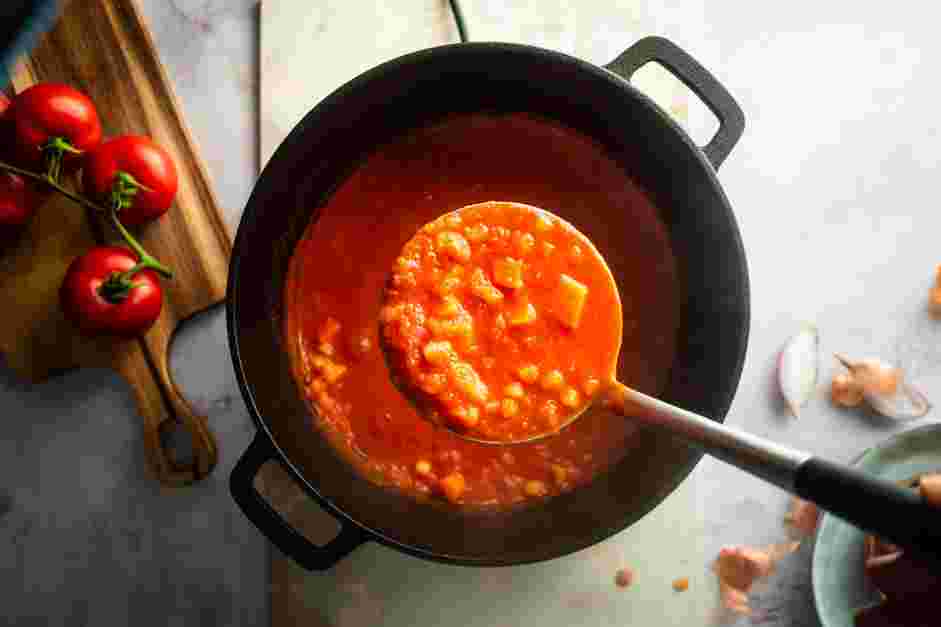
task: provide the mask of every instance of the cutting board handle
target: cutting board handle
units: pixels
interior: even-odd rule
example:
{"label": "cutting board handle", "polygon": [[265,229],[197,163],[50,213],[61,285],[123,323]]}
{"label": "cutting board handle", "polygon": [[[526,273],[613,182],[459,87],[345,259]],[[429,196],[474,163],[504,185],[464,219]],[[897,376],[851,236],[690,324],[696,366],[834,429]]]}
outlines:
{"label": "cutting board handle", "polygon": [[[153,366],[154,375],[136,377],[134,372],[121,372],[134,391],[138,408],[144,423],[144,444],[151,469],[162,484],[168,486],[181,486],[193,484],[209,475],[217,464],[218,450],[215,438],[208,425],[206,417],[198,414],[179,392],[170,375],[164,358]],[[191,453],[186,460],[180,460],[169,445],[169,434],[180,429],[190,438]]]}

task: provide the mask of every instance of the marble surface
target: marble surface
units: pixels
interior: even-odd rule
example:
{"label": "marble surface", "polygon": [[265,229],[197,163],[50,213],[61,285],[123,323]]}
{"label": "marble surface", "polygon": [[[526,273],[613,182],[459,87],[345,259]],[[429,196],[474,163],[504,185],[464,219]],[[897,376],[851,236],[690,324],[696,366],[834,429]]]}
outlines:
{"label": "marble surface", "polygon": [[[823,387],[797,420],[786,416],[770,387],[774,354],[802,320],[814,321],[821,330],[822,356],[837,350],[858,355],[879,354],[916,363],[918,378],[937,402],[940,390],[936,356],[912,346],[938,345],[934,328],[925,324],[923,304],[938,259],[936,242],[941,216],[932,203],[941,154],[941,124],[936,113],[937,10],[929,3],[861,3],[853,2],[729,3],[677,0],[656,3],[637,0],[638,10],[656,17],[656,31],[676,41],[716,73],[742,104],[749,128],[719,174],[739,221],[749,259],[752,284],[752,334],[743,378],[728,423],[842,461],[904,427],[862,413],[834,411],[825,400]],[[221,465],[212,480],[189,491],[162,495],[145,475],[130,391],[113,375],[97,371],[75,372],[41,386],[24,385],[0,366],[0,579],[4,591],[0,622],[21,625],[258,625],[268,621],[267,544],[236,509],[227,492],[226,475],[254,432],[231,374],[222,311],[213,311],[187,325],[174,345],[172,367],[183,392],[207,414],[221,441]],[[257,5],[247,0],[141,0],[164,61],[168,67],[233,230],[258,169]],[[703,461],[684,487],[704,522],[701,537],[704,560],[729,543],[760,544],[780,539],[786,495],[712,459]],[[472,38],[513,38],[514,28],[546,45],[605,62],[629,42],[613,40],[603,28],[565,28],[583,23],[583,11],[602,16],[610,2],[463,0]],[[756,596],[756,616],[738,623],[780,626],[818,626],[810,595],[809,546],[804,546]],[[355,581],[358,597],[336,624],[371,625],[383,622],[363,583]],[[593,599],[585,599],[583,624],[630,624],[629,616],[596,614]],[[691,103],[688,118],[693,137],[706,139],[711,120]],[[473,591],[482,604],[500,589],[482,588]],[[337,45],[362,46],[370,40],[357,34]],[[312,60],[297,71],[316,72],[327,60]],[[609,581],[612,563],[604,562],[597,576]],[[318,607],[327,600],[307,596],[306,601]],[[312,13],[329,3],[310,1]],[[525,586],[525,581],[511,575],[510,585]],[[824,357],[822,377],[833,369]],[[919,424],[937,420],[937,409]]]}

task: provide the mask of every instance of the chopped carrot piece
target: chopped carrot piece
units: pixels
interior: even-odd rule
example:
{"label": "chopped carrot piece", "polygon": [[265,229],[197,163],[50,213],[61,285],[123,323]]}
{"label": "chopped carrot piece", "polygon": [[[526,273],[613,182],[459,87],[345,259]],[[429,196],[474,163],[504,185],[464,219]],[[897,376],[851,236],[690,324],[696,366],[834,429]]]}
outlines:
{"label": "chopped carrot piece", "polygon": [[452,502],[457,502],[461,499],[466,487],[465,480],[462,474],[458,473],[451,473],[440,480],[439,485],[445,497]]}
{"label": "chopped carrot piece", "polygon": [[524,485],[524,492],[529,496],[545,496],[548,492],[547,486],[543,481],[535,480],[529,480]]}

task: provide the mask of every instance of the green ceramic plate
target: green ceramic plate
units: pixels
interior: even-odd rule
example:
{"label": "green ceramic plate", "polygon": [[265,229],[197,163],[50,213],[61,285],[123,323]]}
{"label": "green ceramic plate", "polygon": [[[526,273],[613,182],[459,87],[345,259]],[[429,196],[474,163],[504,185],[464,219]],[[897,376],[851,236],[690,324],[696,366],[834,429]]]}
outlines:
{"label": "green ceramic plate", "polygon": [[[812,581],[817,612],[823,627],[853,627],[853,616],[856,609],[876,600],[876,593],[866,581],[863,570],[863,532],[834,516],[827,514],[823,518],[817,536],[812,565]],[[893,480],[906,479],[914,475],[941,469],[941,424],[932,424],[901,433],[864,452],[854,465],[868,472]]]}

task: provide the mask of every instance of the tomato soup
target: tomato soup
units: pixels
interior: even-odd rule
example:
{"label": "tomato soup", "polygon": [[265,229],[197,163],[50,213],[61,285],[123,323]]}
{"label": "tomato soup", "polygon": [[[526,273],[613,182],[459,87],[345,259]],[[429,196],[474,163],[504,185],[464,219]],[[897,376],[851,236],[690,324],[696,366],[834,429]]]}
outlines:
{"label": "tomato soup", "polygon": [[487,202],[467,206],[425,225],[404,247],[395,264],[380,317],[383,340],[400,381],[428,418],[483,441],[520,441],[557,431],[585,408],[613,372],[621,337],[621,314],[618,293],[603,260],[590,241],[568,223],[538,208],[512,202]]}
{"label": "tomato soup", "polygon": [[[492,377],[457,338],[451,344],[497,394],[476,405],[481,420],[487,411],[512,423],[520,416],[549,421],[555,404],[561,417],[592,394],[606,357],[575,364],[562,350],[538,349],[539,335],[567,327],[569,333],[598,326],[595,338],[606,346],[620,328],[622,342],[616,373],[621,381],[643,392],[656,395],[667,384],[680,322],[680,288],[668,233],[652,200],[599,143],[555,122],[523,114],[467,114],[413,131],[371,153],[331,196],[296,246],[285,286],[284,334],[298,384],[314,408],[312,425],[370,480],[420,499],[443,499],[466,506],[500,507],[552,496],[576,488],[631,453],[638,429],[629,420],[594,406],[579,420],[550,437],[528,444],[497,446],[469,442],[422,416],[393,384],[379,338],[385,291],[400,267],[403,248],[423,226],[463,206],[497,199],[534,205],[566,219],[588,236],[607,261],[618,284],[623,308],[622,321],[594,318],[587,309],[594,286],[578,268],[579,252],[564,231],[540,238],[538,221],[498,224],[507,231],[496,254],[511,260],[497,271],[490,257],[475,265],[472,251],[465,269],[468,289],[477,289],[483,303],[489,285],[502,292],[506,309],[499,309],[520,348],[529,336],[536,337],[512,368]],[[528,255],[560,255],[543,269],[557,285],[566,274],[572,281],[554,301],[522,302],[516,281],[537,281],[519,262]],[[441,300],[440,320],[459,331],[460,324],[445,316],[454,301]],[[440,243],[460,255],[461,241],[444,234]],[[462,293],[457,301],[463,308],[484,306]],[[471,282],[477,268],[487,266],[486,281]],[[434,236],[456,231],[443,222]],[[475,231],[459,231],[465,241]],[[521,418],[514,429],[525,433]]]}

